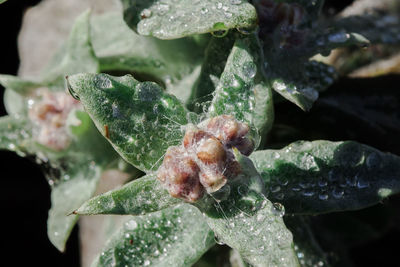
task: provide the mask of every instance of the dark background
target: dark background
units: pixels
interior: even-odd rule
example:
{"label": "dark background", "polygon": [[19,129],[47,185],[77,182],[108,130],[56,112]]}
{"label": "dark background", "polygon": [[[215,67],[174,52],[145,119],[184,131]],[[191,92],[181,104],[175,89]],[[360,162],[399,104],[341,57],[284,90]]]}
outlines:
{"label": "dark background", "polygon": [[[13,153],[5,151],[0,151],[1,172],[3,190],[0,196],[0,203],[3,203],[2,238],[3,248],[2,252],[3,258],[11,260],[14,266],[79,266],[79,256],[77,232],[77,226],[67,244],[66,253],[62,254],[51,244],[47,237],[46,227],[47,214],[50,207],[50,189],[38,166],[29,159],[19,157]],[[296,125],[295,117],[307,140],[316,134],[312,131],[321,131],[323,136],[330,140],[351,139],[355,135],[359,141],[393,153],[400,154],[400,147],[398,142],[390,142],[399,132],[391,132],[392,136],[385,138],[374,132],[368,125],[360,124],[354,119],[342,119],[334,129],[329,129],[330,125],[324,117],[320,119],[319,114],[332,112],[324,106],[317,105],[310,113],[303,113],[291,104],[277,105],[277,123]],[[21,19],[25,9],[40,2],[39,0],[11,0],[0,6],[0,23],[2,38],[0,45],[1,60],[0,67],[0,73],[16,75],[19,63],[16,40],[21,24]],[[394,227],[380,238],[370,243],[354,247],[349,253],[351,260],[358,266],[399,266],[397,257],[399,252],[400,231],[398,227]],[[400,82],[399,76],[389,76],[366,81],[343,79],[335,84],[332,90],[342,90],[348,88],[363,90],[365,85],[370,88],[383,87],[391,91],[398,89]],[[326,13],[335,13],[353,1],[333,1],[327,1]],[[390,199],[390,204],[400,206],[400,197],[394,197]],[[0,116],[6,115],[4,107],[1,101],[0,110]],[[5,89],[0,87],[1,97]],[[398,93],[395,97],[399,97]]]}

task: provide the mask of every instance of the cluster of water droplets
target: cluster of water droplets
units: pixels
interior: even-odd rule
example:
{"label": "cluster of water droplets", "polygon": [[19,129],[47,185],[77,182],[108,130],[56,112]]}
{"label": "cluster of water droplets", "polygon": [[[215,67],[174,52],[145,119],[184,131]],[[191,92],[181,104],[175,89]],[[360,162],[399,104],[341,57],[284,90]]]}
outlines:
{"label": "cluster of water droplets", "polygon": [[[190,5],[190,10],[187,6],[186,2],[182,3],[169,0],[165,0],[163,1],[159,1],[153,5],[141,11],[140,16],[141,20],[142,31],[146,33],[152,33],[156,35],[166,35],[168,30],[166,25],[172,25],[172,31],[178,30],[181,31],[191,31],[191,29],[189,28],[198,27],[208,21],[215,21],[214,23],[212,34],[218,37],[224,37],[227,33],[227,29],[222,21],[232,19],[235,13],[240,12],[240,5],[243,4],[243,0],[215,1],[194,0]],[[219,22],[215,20],[215,17],[219,17],[221,21]]]}
{"label": "cluster of water droplets", "polygon": [[[299,168],[292,170],[288,173],[274,173],[273,171],[265,175],[271,176],[271,181],[268,190],[269,197],[277,201],[283,200],[290,195],[300,195],[305,198],[310,198],[322,201],[327,201],[331,199],[338,200],[355,193],[359,190],[363,190],[368,189],[371,185],[369,172],[379,170],[381,162],[380,154],[372,152],[363,157],[360,162],[345,162],[353,165],[351,166],[344,165],[321,167],[317,164],[314,157],[310,154],[304,154],[301,159],[301,164]],[[274,158],[278,159],[282,156],[276,151]]]}
{"label": "cluster of water droplets", "polygon": [[[186,205],[180,205],[160,212],[151,213],[144,216],[137,216],[125,222],[120,232],[113,237],[115,241],[112,246],[101,253],[99,261],[103,263],[107,263],[107,266],[151,266],[163,263],[163,264],[174,265],[178,262],[172,262],[173,260],[185,260],[184,257],[177,259],[174,257],[169,257],[170,254],[175,254],[177,250],[181,250],[180,246],[189,245],[192,237],[196,231],[193,231],[192,227],[200,227],[205,226],[202,221],[197,219],[200,214],[196,208]],[[185,247],[185,254],[196,254],[195,248],[189,247]]]}

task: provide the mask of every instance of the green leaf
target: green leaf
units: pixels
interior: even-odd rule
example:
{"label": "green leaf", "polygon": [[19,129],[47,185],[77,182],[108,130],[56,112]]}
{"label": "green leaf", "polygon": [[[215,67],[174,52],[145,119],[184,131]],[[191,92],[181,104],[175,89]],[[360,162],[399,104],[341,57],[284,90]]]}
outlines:
{"label": "green leaf", "polygon": [[257,19],[256,9],[245,0],[240,1],[222,0],[217,2],[210,0],[195,1],[189,0],[181,0],[177,1],[171,0],[150,0],[121,0],[124,7],[124,18],[128,25],[142,35],[150,35],[162,39],[175,39],[190,35],[212,32],[225,31],[234,28],[244,28],[255,27]]}
{"label": "green leaf", "polygon": [[133,215],[138,215],[158,211],[182,202],[181,200],[171,197],[168,192],[155,177],[155,174],[151,174],[144,177],[132,181],[120,188],[110,191],[86,201],[79,209],[74,212],[77,214],[87,215],[98,214],[119,214],[124,215],[128,214]]}
{"label": "green leaf", "polygon": [[282,203],[290,214],[314,214],[345,210],[352,210],[364,208],[375,204],[387,197],[400,191],[400,157],[387,153],[383,153],[373,148],[350,141],[342,142],[316,141],[310,142],[299,141],[279,150],[267,150],[254,152],[250,157],[263,178],[269,193],[268,198],[272,201]]}
{"label": "green leaf", "polygon": [[[92,17],[92,24],[91,32],[93,47],[100,62],[100,72],[107,72],[119,71],[132,72],[139,75],[143,75],[146,80],[152,79],[162,81],[169,90],[178,84],[189,75],[193,74],[196,68],[202,60],[204,47],[191,38],[186,38],[170,41],[166,41],[151,37],[143,37],[133,32],[126,24],[119,13],[111,13],[100,16]],[[186,88],[185,94],[190,94],[191,85]]]}
{"label": "green leaf", "polygon": [[1,4],[7,1],[8,0],[0,0],[0,4]]}
{"label": "green leaf", "polygon": [[142,216],[133,217],[126,222],[120,231],[115,234],[108,242],[100,255],[95,261],[92,266],[176,266],[190,266],[196,262],[215,242],[213,233],[209,228],[202,217],[201,213],[194,207],[186,204],[182,204],[173,208],[166,209],[162,211]]}
{"label": "green leaf", "polygon": [[212,95],[219,83],[221,74],[223,73],[226,63],[228,57],[234,44],[235,39],[233,34],[230,34],[223,38],[212,37],[208,44],[207,48],[206,48],[204,61],[201,68],[201,72],[193,89],[190,98],[190,109],[200,113],[208,109],[212,99]]}
{"label": "green leaf", "polygon": [[292,235],[286,228],[282,218],[284,211],[282,205],[274,205],[264,196],[263,192],[264,186],[258,173],[255,169],[253,163],[246,157],[235,151],[235,156],[242,168],[242,172],[241,176],[232,181],[229,185],[224,187],[219,191],[197,204],[206,216],[206,220],[210,227],[214,232],[219,243],[224,243],[237,250],[246,261],[254,266],[298,266],[297,259],[293,248]]}
{"label": "green leaf", "polygon": [[237,40],[230,54],[218,85],[215,92],[208,114],[210,117],[225,114],[233,115],[237,119],[245,122],[254,127],[259,135],[263,135],[271,128],[274,117],[271,88],[264,78],[262,64],[263,60],[261,46],[258,39],[254,34],[246,38]]}
{"label": "green leaf", "polygon": [[127,161],[142,171],[156,170],[159,165],[163,155],[169,146],[178,145],[183,137],[180,127],[188,123],[186,110],[176,97],[163,92],[159,86],[152,82],[139,82],[129,75],[117,78],[106,74],[79,74],[69,77],[68,84],[70,91],[77,95],[99,130],[110,142],[118,153]]}
{"label": "green leaf", "polygon": [[[62,172],[61,182],[56,181],[51,193],[51,200],[52,206],[49,212],[48,225],[48,236],[53,245],[61,251],[64,251],[66,242],[78,218],[76,215],[69,215],[72,211],[81,205],[85,201],[92,196],[95,191],[100,175],[100,168],[97,166],[93,166],[89,163],[83,162],[85,163],[71,164],[67,170]],[[49,177],[50,179],[54,179],[54,177]]]}
{"label": "green leaf", "polygon": [[29,122],[24,118],[15,116],[4,116],[0,118],[0,149],[4,149],[18,152],[23,153],[29,152],[32,144],[30,127],[27,126]]}
{"label": "green leaf", "polygon": [[26,95],[30,94],[33,90],[43,85],[41,82],[28,80],[23,79],[12,75],[0,74],[0,84],[4,87],[8,89],[10,89],[21,95]]}
{"label": "green leaf", "polygon": [[56,54],[56,58],[60,58],[59,62],[53,62],[54,66],[51,68],[47,67],[47,71],[43,74],[42,79],[49,85],[55,85],[58,87],[64,88],[64,76],[82,72],[97,72],[99,68],[99,64],[92,47],[90,32],[90,11],[86,11],[77,18],[73,26],[65,47],[65,55],[61,58],[61,54]]}

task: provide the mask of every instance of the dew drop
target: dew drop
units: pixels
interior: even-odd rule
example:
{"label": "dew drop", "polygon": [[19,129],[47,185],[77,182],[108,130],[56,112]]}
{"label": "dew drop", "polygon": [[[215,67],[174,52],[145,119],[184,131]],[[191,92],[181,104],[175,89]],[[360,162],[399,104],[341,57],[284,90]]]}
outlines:
{"label": "dew drop", "polygon": [[243,64],[243,72],[246,77],[251,78],[255,77],[257,70],[257,69],[256,65],[252,62],[247,62]]}
{"label": "dew drop", "polygon": [[141,19],[143,19],[151,17],[152,13],[153,12],[149,9],[145,9],[141,12],[140,17],[141,15]]}
{"label": "dew drop", "polygon": [[131,220],[125,223],[125,225],[126,229],[129,230],[135,230],[137,227],[138,226],[136,221],[132,220]]}
{"label": "dew drop", "polygon": [[210,33],[215,37],[220,38],[225,37],[228,33],[230,31],[226,30],[216,30],[218,31],[214,31]]}
{"label": "dew drop", "polygon": [[208,9],[204,7],[203,7],[200,12],[202,13],[200,14],[204,14],[208,13]]}
{"label": "dew drop", "polygon": [[322,194],[321,194],[318,196],[320,200],[325,200],[323,201],[328,200],[329,197],[328,194],[324,193]]}
{"label": "dew drop", "polygon": [[338,199],[342,198],[344,194],[344,190],[339,188],[336,188],[332,190],[332,196],[337,199]]}
{"label": "dew drop", "polygon": [[303,196],[308,197],[310,197],[314,195],[316,193],[314,191],[310,190],[306,190],[303,192]]}
{"label": "dew drop", "polygon": [[216,234],[214,237],[215,242],[220,245],[225,245],[225,244]]}
{"label": "dew drop", "polygon": [[360,189],[365,189],[365,188],[369,187],[369,182],[360,177],[357,180],[357,188]]}
{"label": "dew drop", "polygon": [[234,5],[238,5],[242,3],[242,0],[230,0],[230,4]]}
{"label": "dew drop", "polygon": [[94,83],[97,88],[103,89],[107,89],[112,88],[112,83],[110,79],[104,74],[97,74],[94,79]]}

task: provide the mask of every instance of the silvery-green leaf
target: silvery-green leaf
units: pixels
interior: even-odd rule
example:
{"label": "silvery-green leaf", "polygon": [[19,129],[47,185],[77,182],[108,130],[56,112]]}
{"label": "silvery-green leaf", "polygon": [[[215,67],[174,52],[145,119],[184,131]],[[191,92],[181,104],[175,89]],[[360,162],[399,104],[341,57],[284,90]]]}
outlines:
{"label": "silvery-green leaf", "polygon": [[314,214],[345,210],[352,210],[364,208],[375,204],[387,197],[400,191],[400,157],[389,153],[384,153],[365,145],[350,141],[342,142],[319,141],[307,142],[300,141],[292,144],[280,150],[266,150],[254,152],[250,157],[254,162],[257,169],[261,174],[268,190],[268,198],[272,201],[282,203],[285,207],[287,212],[293,214]]}
{"label": "silvery-green leaf", "polygon": [[132,217],[126,221],[120,231],[114,234],[93,264],[92,266],[176,266],[190,266],[196,262],[215,242],[213,233],[205,222],[201,213],[193,206],[187,204],[183,204],[178,206],[142,216]]}
{"label": "silvery-green leaf", "polygon": [[230,34],[223,38],[212,37],[208,44],[207,48],[206,48],[204,61],[201,68],[201,72],[191,92],[189,107],[197,112],[203,112],[208,109],[212,99],[212,94],[217,87],[220,81],[220,77],[224,70],[226,62],[234,43],[235,39],[233,34]]}
{"label": "silvery-green leaf", "polygon": [[235,156],[241,165],[242,171],[241,175],[218,191],[197,204],[205,216],[207,222],[216,235],[217,243],[224,243],[238,251],[243,258],[253,266],[298,266],[297,258],[294,251],[293,244],[292,235],[283,222],[284,209],[282,205],[274,204],[265,197],[262,179],[254,167],[253,163],[246,157],[235,151]]}
{"label": "silvery-green leaf", "polygon": [[7,1],[8,0],[0,0],[0,4],[1,4]]}
{"label": "silvery-green leaf", "polygon": [[[94,50],[100,62],[100,72],[106,72],[121,71],[144,75],[147,80],[152,78],[162,81],[168,89],[172,91],[182,83],[187,83],[187,76],[195,75],[195,70],[202,60],[204,48],[202,44],[191,38],[186,38],[170,41],[165,41],[150,37],[143,37],[133,32],[126,24],[123,20],[120,14],[111,13],[93,17],[91,24],[91,36]],[[184,94],[190,94],[190,90],[193,80],[186,89]]]}
{"label": "silvery-green leaf", "polygon": [[119,78],[104,74],[79,74],[68,77],[68,86],[72,94],[78,97],[101,133],[105,136],[119,154],[130,163],[143,171],[156,170],[159,165],[164,154],[168,147],[179,144],[183,136],[180,127],[188,123],[186,110],[177,98],[164,92],[158,85],[152,82],[139,82],[129,75],[124,76]]}
{"label": "silvery-green leaf", "polygon": [[[74,209],[78,208],[81,204],[92,196],[95,191],[100,175],[100,168],[96,165],[93,166],[89,163],[86,162],[82,163],[71,164],[66,171],[61,170],[61,177],[57,177],[61,181],[55,181],[51,194],[51,200],[52,206],[49,212],[48,223],[48,236],[53,245],[61,251],[64,251],[66,242],[75,224],[78,219],[78,215],[69,215]],[[51,179],[55,177],[47,177]]]}
{"label": "silvery-green leaf", "polygon": [[247,28],[256,26],[257,15],[255,8],[245,0],[238,1],[224,0],[219,1],[207,0],[181,0],[177,1],[171,0],[153,0],[149,1],[145,0],[121,0],[124,7],[124,18],[128,25],[142,35],[150,36],[154,36],[161,39],[172,39],[179,38],[190,35],[210,32],[225,31],[234,28]]}
{"label": "silvery-green leaf", "polygon": [[274,116],[272,98],[271,87],[268,81],[266,81],[263,72],[263,59],[261,47],[256,36],[252,34],[245,38],[236,40],[233,48],[228,58],[226,65],[214,94],[214,97],[208,111],[208,116],[215,116],[224,114],[228,114],[233,116],[237,119],[245,122],[254,127],[259,134],[264,134],[271,128]]}
{"label": "silvery-green leaf", "polygon": [[133,215],[138,215],[158,211],[178,204],[182,202],[181,200],[171,197],[168,192],[155,177],[155,174],[151,174],[144,177],[132,181],[120,188],[110,191],[86,201],[79,209],[74,212],[78,214],[88,215],[93,214],[110,214]]}

